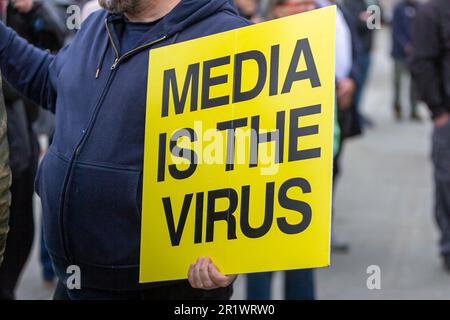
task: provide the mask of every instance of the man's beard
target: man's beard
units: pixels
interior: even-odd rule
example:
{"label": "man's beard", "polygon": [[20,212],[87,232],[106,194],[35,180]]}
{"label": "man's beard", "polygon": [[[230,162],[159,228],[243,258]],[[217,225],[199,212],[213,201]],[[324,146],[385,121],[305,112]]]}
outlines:
{"label": "man's beard", "polygon": [[143,0],[99,0],[99,3],[101,7],[107,10],[112,13],[132,13],[136,12],[139,8],[142,1]]}

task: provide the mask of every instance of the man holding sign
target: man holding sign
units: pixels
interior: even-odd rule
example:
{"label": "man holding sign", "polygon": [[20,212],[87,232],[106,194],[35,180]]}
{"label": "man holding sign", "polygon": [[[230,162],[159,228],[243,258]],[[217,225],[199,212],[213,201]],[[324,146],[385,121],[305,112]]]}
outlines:
{"label": "man holding sign", "polygon": [[[221,272],[233,274],[320,267],[329,265],[333,125],[334,121],[334,63],[335,7],[327,8],[292,16],[150,51],[143,185],[141,258],[140,279],[141,283],[182,279],[186,277],[184,266],[198,257],[210,257]],[[207,258],[190,267],[189,278],[194,287],[214,287],[214,280],[207,277],[216,271]]]}
{"label": "man holding sign", "polygon": [[[36,185],[43,204],[44,236],[59,279],[70,299],[135,299],[146,298],[179,299],[192,298],[205,299],[216,298],[225,299],[230,297],[229,286],[235,277],[225,277],[208,262],[212,284],[201,286],[206,288],[225,287],[210,291],[192,289],[187,281],[139,285],[139,265],[142,183],[142,175],[148,68],[149,63],[148,52],[152,49],[245,26],[250,24],[239,16],[227,0],[100,0],[105,10],[96,11],[86,20],[72,43],[55,56],[32,46],[10,29],[0,23],[0,65],[5,77],[16,89],[35,102],[56,113],[56,130],[53,142],[39,169]],[[199,262],[195,269],[197,273],[191,276],[193,283],[197,283],[198,273],[205,268]],[[186,274],[190,263],[183,265]],[[207,48],[195,48],[200,51]]]}
{"label": "man holding sign", "polygon": [[[42,199],[46,242],[61,282],[68,285],[67,295],[72,299],[228,299],[231,294],[231,285],[238,273],[258,271],[257,265],[266,270],[329,265],[329,247],[334,71],[334,33],[328,32],[334,24],[334,10],[325,10],[274,25],[267,24],[220,33],[248,25],[225,0],[101,0],[104,10],[94,13],[85,22],[73,42],[56,56],[32,47],[10,30],[0,24],[0,65],[7,79],[22,93],[56,113],[56,130],[53,142],[38,172],[37,190]],[[210,147],[192,146],[192,142],[205,143],[217,139]],[[324,24],[326,32],[319,28],[308,30],[314,24]],[[284,37],[275,36],[283,29]]]}

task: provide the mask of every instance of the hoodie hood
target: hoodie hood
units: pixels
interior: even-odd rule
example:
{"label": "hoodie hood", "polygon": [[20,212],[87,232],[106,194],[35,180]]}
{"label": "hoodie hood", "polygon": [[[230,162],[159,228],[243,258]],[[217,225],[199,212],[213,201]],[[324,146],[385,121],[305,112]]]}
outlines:
{"label": "hoodie hood", "polygon": [[233,14],[237,14],[236,9],[230,4],[229,0],[182,0],[170,13],[163,18],[162,23],[163,33],[169,37],[204,19],[209,16],[210,16],[219,11],[228,11]]}

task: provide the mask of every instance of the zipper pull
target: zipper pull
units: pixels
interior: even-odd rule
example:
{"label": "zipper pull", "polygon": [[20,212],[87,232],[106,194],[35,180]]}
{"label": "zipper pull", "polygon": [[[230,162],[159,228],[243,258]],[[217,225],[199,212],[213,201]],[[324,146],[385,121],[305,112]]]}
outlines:
{"label": "zipper pull", "polygon": [[113,65],[111,66],[111,70],[114,70],[116,68],[119,61],[119,60],[120,59],[116,58]]}
{"label": "zipper pull", "polygon": [[80,153],[81,149],[79,145],[76,149],[75,153],[75,157],[78,157]]}

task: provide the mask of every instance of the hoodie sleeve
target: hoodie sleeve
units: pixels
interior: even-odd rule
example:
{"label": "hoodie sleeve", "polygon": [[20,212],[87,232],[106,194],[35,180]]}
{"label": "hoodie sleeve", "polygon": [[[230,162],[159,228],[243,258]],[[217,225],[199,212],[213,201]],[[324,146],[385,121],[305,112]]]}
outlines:
{"label": "hoodie sleeve", "polygon": [[49,79],[51,75],[49,71],[55,59],[55,56],[46,51],[37,48],[31,45],[25,40],[19,36],[12,29],[7,27],[0,21],[0,68],[5,79],[16,88],[16,90],[35,103],[44,107],[49,107],[51,104],[49,100],[55,95],[54,91],[51,87]]}

